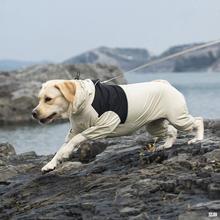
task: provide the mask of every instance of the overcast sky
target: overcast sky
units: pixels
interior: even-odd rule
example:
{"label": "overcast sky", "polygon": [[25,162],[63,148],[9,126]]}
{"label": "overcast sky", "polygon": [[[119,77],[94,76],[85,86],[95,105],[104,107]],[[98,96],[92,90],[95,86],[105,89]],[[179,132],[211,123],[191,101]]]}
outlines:
{"label": "overcast sky", "polygon": [[0,0],[0,59],[7,59],[32,60],[36,61],[40,60],[61,61],[72,56],[93,48],[101,46],[118,47],[143,47],[148,49],[154,53],[158,53],[166,49],[172,45],[213,40],[220,38],[220,0]]}

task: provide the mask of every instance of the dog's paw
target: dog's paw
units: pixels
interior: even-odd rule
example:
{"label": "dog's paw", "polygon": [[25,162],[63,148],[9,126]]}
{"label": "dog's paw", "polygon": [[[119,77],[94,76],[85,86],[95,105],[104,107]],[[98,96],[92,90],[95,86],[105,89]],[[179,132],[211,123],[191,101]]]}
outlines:
{"label": "dog's paw", "polygon": [[188,143],[187,141],[188,145],[200,143],[202,143],[203,140],[197,138],[193,138],[193,139],[188,141]]}
{"label": "dog's paw", "polygon": [[162,146],[158,146],[155,151],[157,151],[155,152],[161,151],[165,149],[164,146],[165,145],[160,145]]}
{"label": "dog's paw", "polygon": [[161,145],[156,148],[156,151],[160,151],[171,148],[173,146],[171,145],[167,145],[163,144],[165,145]]}
{"label": "dog's paw", "polygon": [[193,144],[197,142],[197,140],[198,139],[194,138],[193,139],[188,141],[187,143],[188,145]]}
{"label": "dog's paw", "polygon": [[57,167],[57,162],[55,161],[51,161],[45,165],[41,170],[43,173],[49,172],[53,170]]}

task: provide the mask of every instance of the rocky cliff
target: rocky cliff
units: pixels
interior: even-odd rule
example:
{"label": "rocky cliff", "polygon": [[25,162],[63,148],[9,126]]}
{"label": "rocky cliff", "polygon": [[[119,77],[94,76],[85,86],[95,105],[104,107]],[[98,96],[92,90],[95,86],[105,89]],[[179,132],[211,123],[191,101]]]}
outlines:
{"label": "rocky cliff", "polygon": [[[183,55],[180,57],[171,60],[166,62],[161,62],[163,63],[141,70],[144,72],[220,72],[220,45],[216,45],[207,48]],[[152,57],[151,60],[161,58],[175,53],[180,52],[186,49],[201,45],[202,44],[188,44],[190,45],[186,45],[176,46],[172,47],[158,56]]]}
{"label": "rocky cliff", "polygon": [[[16,155],[14,148],[9,144],[0,144],[0,219],[25,219],[29,220],[36,219],[61,219],[88,220],[92,219],[137,220],[155,219],[180,220],[207,220],[209,212],[220,214],[220,132],[220,121],[205,121],[205,139],[203,143],[191,145],[186,144],[191,135],[181,134],[176,144],[171,149],[162,151],[158,153],[147,153],[145,146],[150,140],[142,130],[131,136],[101,140],[84,144],[78,154],[73,155],[71,160],[60,165],[57,170],[42,175],[40,169],[52,156],[40,156],[32,152]],[[211,219],[217,220],[219,217]],[[77,162],[79,159],[82,163]]]}
{"label": "rocky cliff", "polygon": [[[64,63],[74,63],[72,64],[81,63],[110,63],[116,65],[122,69],[122,70],[126,71],[146,63],[149,61],[158,59],[172,54],[178,52],[182,51],[185,49],[200,45],[201,44],[189,44],[185,45],[173,46],[161,54],[156,56],[152,56],[146,49],[141,49],[111,48],[103,47],[92,50],[84,53],[77,56],[64,61]],[[213,46],[181,56],[181,57],[156,65],[140,70],[142,72],[208,72],[220,72],[220,44]]]}
{"label": "rocky cliff", "polygon": [[[48,80],[55,79],[73,79],[78,71],[81,73],[81,78],[83,79],[87,78],[104,80],[109,79],[118,75],[124,75],[117,67],[109,65],[96,64],[81,64],[75,65],[53,64],[46,64],[44,65],[38,65],[27,68],[22,70],[10,72],[0,72],[0,124],[27,122],[31,121],[31,112],[33,108],[37,103],[37,96],[42,83]],[[125,83],[124,77],[121,77],[113,81],[113,83]]]}
{"label": "rocky cliff", "polygon": [[117,48],[99,47],[99,48],[92,50],[86,52],[74,57],[68,59],[63,62],[68,64],[87,63],[99,63],[115,65],[122,69],[122,70],[126,70],[134,68],[147,62],[151,58],[150,54],[146,49],[132,48]]}

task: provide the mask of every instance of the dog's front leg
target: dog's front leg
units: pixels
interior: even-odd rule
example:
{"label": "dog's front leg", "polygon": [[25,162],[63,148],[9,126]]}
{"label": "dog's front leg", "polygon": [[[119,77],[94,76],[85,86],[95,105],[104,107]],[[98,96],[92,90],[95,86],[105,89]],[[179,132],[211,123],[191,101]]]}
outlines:
{"label": "dog's front leg", "polygon": [[77,151],[79,145],[85,141],[87,140],[83,135],[79,134],[78,134],[72,138],[69,142],[62,145],[62,146],[55,155],[50,162],[45,165],[42,169],[42,172],[48,172],[55,169],[59,163],[60,163],[66,159],[68,159],[73,152],[76,151]]}
{"label": "dog's front leg", "polygon": [[107,136],[113,132],[120,123],[120,119],[118,115],[111,111],[109,111],[104,113],[99,117],[94,126],[88,128],[82,132],[76,135],[69,140],[68,143],[64,144],[58,151],[52,160],[42,168],[42,171],[45,172],[55,169],[57,165],[63,161],[63,160],[68,159],[72,152],[77,151],[80,144],[87,140],[95,140],[99,138],[103,138]]}

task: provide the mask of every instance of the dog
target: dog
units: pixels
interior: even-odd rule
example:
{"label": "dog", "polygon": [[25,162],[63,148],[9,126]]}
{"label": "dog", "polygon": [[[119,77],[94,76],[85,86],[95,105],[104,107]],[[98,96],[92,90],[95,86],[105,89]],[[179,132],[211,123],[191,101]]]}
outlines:
{"label": "dog", "polygon": [[56,168],[59,164],[68,159],[73,152],[78,150],[80,144],[88,140],[95,140],[99,138],[112,137],[128,135],[145,125],[147,132],[154,137],[164,139],[164,144],[158,147],[158,150],[170,148],[175,143],[177,136],[177,130],[189,132],[195,131],[195,137],[187,143],[190,144],[203,140],[204,136],[204,125],[202,117],[194,117],[189,114],[184,96],[166,80],[156,80],[148,82],[124,85],[107,85],[103,84],[98,80],[94,81],[88,79],[84,80],[50,80],[43,84],[38,97],[39,103],[32,113],[33,117],[43,123],[49,123],[59,118],[69,118],[71,126],[64,143],[49,163],[42,168],[42,172],[47,172]]}

